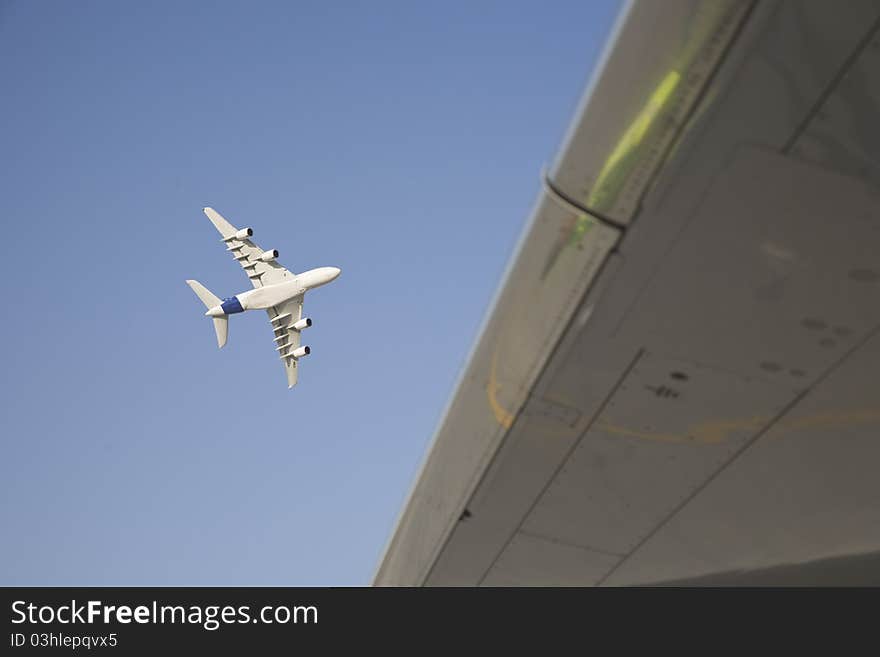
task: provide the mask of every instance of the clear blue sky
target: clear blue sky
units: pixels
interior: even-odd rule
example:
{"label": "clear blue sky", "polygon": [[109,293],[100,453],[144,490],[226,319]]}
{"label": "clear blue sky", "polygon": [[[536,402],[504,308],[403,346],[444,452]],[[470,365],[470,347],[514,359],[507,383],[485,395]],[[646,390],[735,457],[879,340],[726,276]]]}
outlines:
{"label": "clear blue sky", "polygon": [[[0,214],[4,231],[2,348],[2,579],[4,585],[361,585],[369,582],[539,189],[539,169],[555,155],[617,14],[617,1],[592,2],[17,2],[0,4]],[[210,321],[184,280],[195,277],[221,297],[249,289],[249,281],[224,251],[201,208],[211,204],[238,226],[253,226],[258,244],[281,251],[280,262],[295,271],[326,265],[342,267],[340,279],[306,297],[312,355],[302,363],[298,387],[288,390],[264,312],[232,317],[229,345],[218,352]]]}

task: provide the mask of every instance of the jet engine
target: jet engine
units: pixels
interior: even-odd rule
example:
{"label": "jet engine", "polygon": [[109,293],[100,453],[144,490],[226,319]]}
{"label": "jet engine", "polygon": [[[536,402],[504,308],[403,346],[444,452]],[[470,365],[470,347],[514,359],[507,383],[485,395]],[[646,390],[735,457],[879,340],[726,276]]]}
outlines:
{"label": "jet engine", "polygon": [[311,350],[309,346],[301,346],[290,353],[295,358],[301,358],[309,355]]}
{"label": "jet engine", "polygon": [[292,324],[292,328],[295,330],[300,331],[311,326],[312,326],[312,321],[309,317],[305,317]]}
{"label": "jet engine", "polygon": [[263,252],[259,257],[260,260],[264,262],[269,262],[275,260],[279,255],[279,251],[275,249],[271,249],[273,250],[268,250]]}
{"label": "jet engine", "polygon": [[252,228],[244,228],[238,231],[234,234],[234,238],[241,241],[245,240],[252,236],[253,236],[253,232]]}

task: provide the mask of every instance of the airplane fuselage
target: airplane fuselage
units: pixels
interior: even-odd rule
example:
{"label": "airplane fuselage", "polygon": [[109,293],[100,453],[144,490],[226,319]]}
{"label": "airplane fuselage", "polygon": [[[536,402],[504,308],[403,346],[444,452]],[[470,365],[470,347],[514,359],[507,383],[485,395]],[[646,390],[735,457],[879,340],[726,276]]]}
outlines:
{"label": "airplane fuselage", "polygon": [[222,303],[209,309],[205,314],[209,316],[216,317],[243,312],[247,310],[266,309],[280,304],[288,300],[303,294],[307,291],[329,283],[339,276],[340,270],[335,267],[320,267],[295,275],[292,280],[265,286],[246,291],[225,299]]}

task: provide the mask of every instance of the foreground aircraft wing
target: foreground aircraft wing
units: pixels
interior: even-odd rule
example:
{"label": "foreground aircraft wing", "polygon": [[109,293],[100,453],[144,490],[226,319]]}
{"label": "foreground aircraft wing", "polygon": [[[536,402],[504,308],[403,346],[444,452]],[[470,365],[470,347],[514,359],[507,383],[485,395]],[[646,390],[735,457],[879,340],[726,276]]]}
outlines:
{"label": "foreground aircraft wing", "polygon": [[285,367],[289,389],[297,384],[298,368],[298,360],[289,354],[300,346],[301,338],[300,332],[291,326],[302,318],[303,295],[284,302],[267,310],[273,330],[276,349]]}
{"label": "foreground aircraft wing", "polygon": [[232,225],[221,215],[212,208],[206,207],[203,211],[221,235],[227,250],[242,267],[255,288],[282,282],[293,277],[290,272],[267,254],[266,260],[262,259],[263,255],[267,253],[246,236],[242,236],[240,230]]}
{"label": "foreground aircraft wing", "polygon": [[880,6],[877,2],[629,0],[557,156],[547,170],[533,210],[443,415],[374,580],[375,585],[500,586],[660,585],[860,586],[880,584],[880,476],[880,388],[876,380],[880,365],[880,122],[860,119],[877,116],[880,96]]}

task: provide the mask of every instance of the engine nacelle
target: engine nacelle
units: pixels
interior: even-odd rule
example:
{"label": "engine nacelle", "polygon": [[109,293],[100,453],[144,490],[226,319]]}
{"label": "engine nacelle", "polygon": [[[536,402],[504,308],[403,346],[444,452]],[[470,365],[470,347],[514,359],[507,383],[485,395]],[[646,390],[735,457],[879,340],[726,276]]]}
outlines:
{"label": "engine nacelle", "polygon": [[235,239],[242,241],[247,239],[252,236],[253,236],[253,232],[252,228],[244,228],[238,231],[234,235]]}
{"label": "engine nacelle", "polygon": [[259,257],[260,261],[267,262],[274,261],[279,255],[279,251],[275,249],[271,249],[273,250],[268,250],[263,252]]}
{"label": "engine nacelle", "polygon": [[312,326],[312,320],[307,317],[301,319],[294,323],[293,322],[292,328],[297,331],[301,331],[306,328]]}
{"label": "engine nacelle", "polygon": [[301,346],[290,353],[293,357],[298,359],[306,356],[310,354],[311,350],[309,346]]}

